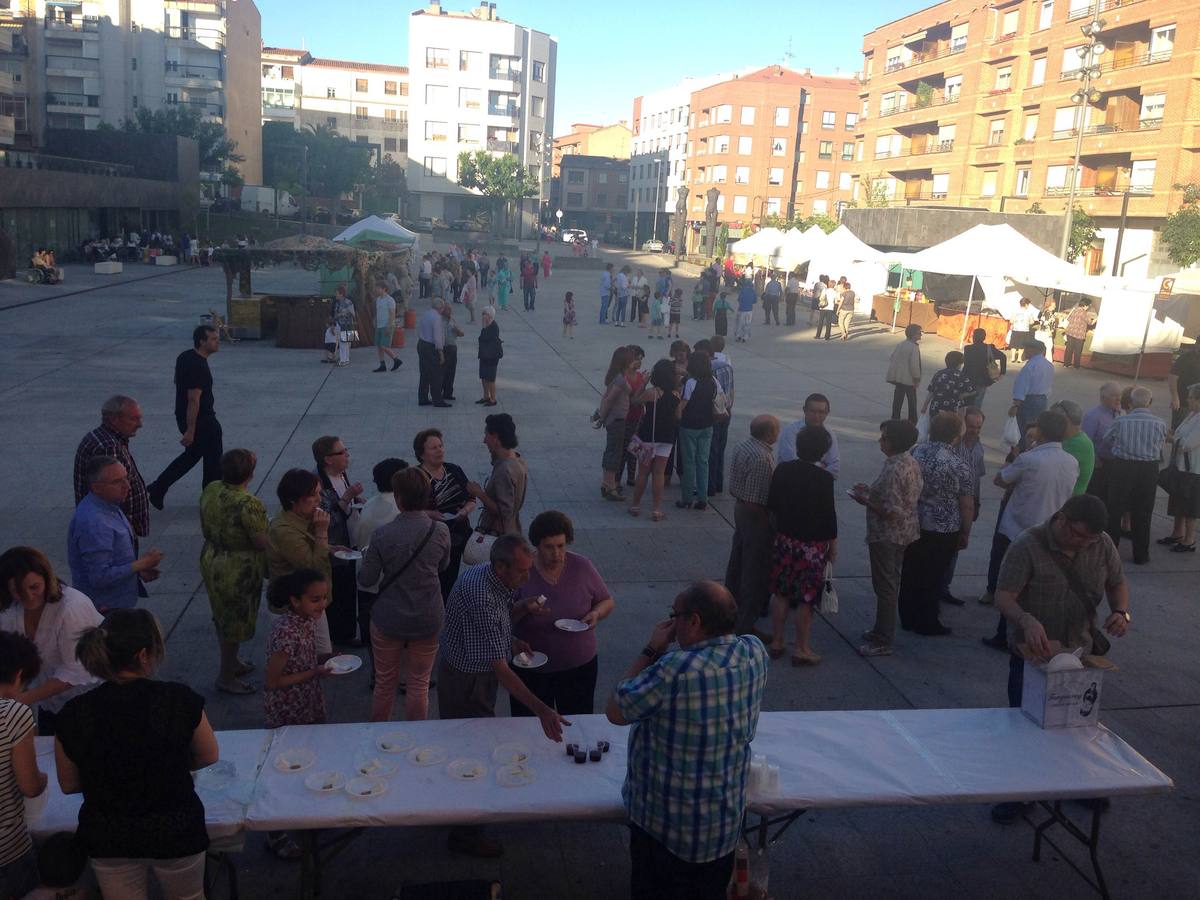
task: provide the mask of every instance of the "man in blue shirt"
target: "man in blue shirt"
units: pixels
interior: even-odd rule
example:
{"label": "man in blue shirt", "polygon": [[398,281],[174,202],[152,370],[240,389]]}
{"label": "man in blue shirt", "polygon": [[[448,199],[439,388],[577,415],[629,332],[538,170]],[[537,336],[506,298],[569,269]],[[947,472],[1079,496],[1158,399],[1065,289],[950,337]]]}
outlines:
{"label": "man in blue shirt", "polygon": [[128,474],[124,466],[111,456],[95,456],[88,459],[85,474],[90,490],[77,506],[69,527],[68,554],[73,586],[88,596],[100,612],[136,606],[139,593],[139,581],[152,581],[159,576],[158,566],[164,554],[155,548],[138,558],[135,553],[132,527],[120,507],[130,491]]}
{"label": "man in blue shirt", "polygon": [[1017,376],[1013,386],[1013,403],[1008,415],[1017,417],[1022,436],[1020,450],[1025,448],[1025,440],[1024,435],[1030,426],[1036,423],[1039,415],[1048,408],[1054,373],[1053,365],[1046,357],[1046,347],[1044,343],[1035,340],[1028,343],[1025,348],[1025,363],[1021,371]]}
{"label": "man in blue shirt", "polygon": [[743,278],[738,294],[738,310],[735,331],[735,342],[749,342],[754,308],[757,302],[757,295],[752,282],[748,279]]}
{"label": "man in blue shirt", "polygon": [[[724,900],[733,867],[733,856],[745,807],[751,743],[754,737],[767,674],[768,652],[757,636],[733,634],[738,606],[728,590],[712,581],[694,583],[675,598],[669,618],[657,624],[647,645],[630,666],[608,702],[606,715],[615,725],[633,724],[628,743],[627,771],[622,794],[630,825],[631,895],[632,899]],[[673,640],[680,649],[667,652]]]}
{"label": "man in blue shirt", "polygon": [[599,317],[599,324],[606,324],[607,320],[609,307],[612,299],[614,283],[613,278],[613,264],[609,263],[605,266],[605,272],[602,273],[600,285],[600,299],[601,303]]}

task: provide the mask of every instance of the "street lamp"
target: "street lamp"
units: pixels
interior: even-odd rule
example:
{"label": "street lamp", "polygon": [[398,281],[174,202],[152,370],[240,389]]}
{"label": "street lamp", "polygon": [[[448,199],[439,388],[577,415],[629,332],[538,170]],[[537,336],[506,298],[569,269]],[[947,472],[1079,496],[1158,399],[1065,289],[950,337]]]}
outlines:
{"label": "street lamp", "polygon": [[652,228],[653,236],[657,240],[657,219],[660,205],[659,200],[659,187],[661,179],[661,159],[655,159],[654,163],[656,167],[655,202]]}
{"label": "street lamp", "polygon": [[1082,63],[1076,74],[1081,86],[1070,98],[1076,104],[1075,119],[1076,139],[1060,246],[1060,257],[1066,260],[1069,246],[1083,137],[1085,126],[1085,112],[1088,103],[1097,104],[1101,98],[1101,93],[1091,87],[1091,81],[1102,73],[1097,61],[1107,49],[1098,39],[1107,22],[1099,17],[1100,4],[1096,3],[1093,20],[1081,27],[1081,31],[1090,43],[1075,48]]}

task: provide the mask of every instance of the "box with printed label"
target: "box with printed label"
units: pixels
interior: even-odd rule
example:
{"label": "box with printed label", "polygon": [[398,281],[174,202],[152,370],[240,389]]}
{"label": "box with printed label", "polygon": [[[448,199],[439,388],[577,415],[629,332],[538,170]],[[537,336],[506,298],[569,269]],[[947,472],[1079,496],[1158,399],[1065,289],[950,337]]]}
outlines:
{"label": "box with printed label", "polygon": [[1103,670],[1095,668],[1080,668],[1049,672],[1027,660],[1024,665],[1024,674],[1021,711],[1043,728],[1054,728],[1092,726],[1098,724],[1103,676]]}

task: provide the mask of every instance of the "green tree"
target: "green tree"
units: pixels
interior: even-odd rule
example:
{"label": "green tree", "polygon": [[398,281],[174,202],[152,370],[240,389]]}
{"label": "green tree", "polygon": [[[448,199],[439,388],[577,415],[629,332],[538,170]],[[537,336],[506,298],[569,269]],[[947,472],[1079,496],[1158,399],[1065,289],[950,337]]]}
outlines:
{"label": "green tree", "polygon": [[408,193],[404,168],[394,161],[391,155],[385,155],[379,164],[373,167],[363,195],[363,211],[367,214],[391,214],[403,211],[407,204]]}
{"label": "green tree", "polygon": [[237,143],[229,138],[223,125],[217,122],[204,120],[199,110],[187,104],[168,104],[161,108],[152,110],[146,107],[138,107],[134,119],[126,119],[120,128],[126,132],[135,133],[175,135],[195,140],[198,144],[200,169],[211,172],[222,172],[229,164],[243,162],[245,157],[236,153]]}
{"label": "green tree", "polygon": [[916,100],[915,103],[916,108],[923,108],[929,106],[932,102],[934,91],[934,86],[923,80],[918,82],[915,91]]}
{"label": "green tree", "polygon": [[824,213],[817,213],[803,220],[802,227],[805,231],[815,225],[827,234],[836,230],[840,223],[836,218]]}
{"label": "green tree", "polygon": [[333,204],[335,216],[340,210],[343,195],[369,183],[372,176],[370,148],[342,137],[326,126],[310,126],[302,131],[296,131],[288,123],[265,123],[263,130],[264,181],[278,189],[302,192],[306,181],[308,195],[327,199]]}
{"label": "green tree", "polygon": [[1093,245],[1099,235],[1093,218],[1081,209],[1074,209],[1072,218],[1070,234],[1068,242],[1067,261],[1074,262],[1084,255]]}
{"label": "green tree", "polygon": [[715,243],[715,249],[717,258],[724,258],[729,240],[729,229],[727,223],[722,223],[718,231]]}
{"label": "green tree", "polygon": [[1167,250],[1169,258],[1176,264],[1186,268],[1200,260],[1200,184],[1174,185],[1184,192],[1183,203],[1180,208],[1168,216],[1160,232],[1160,237]]}
{"label": "green tree", "polygon": [[500,209],[507,211],[509,204],[514,201],[534,196],[538,193],[538,181],[513,154],[495,155],[485,150],[479,150],[472,152],[464,151],[458,155],[459,184],[466,188],[478,191],[487,198],[492,209],[491,220],[494,226],[498,218],[495,213]]}

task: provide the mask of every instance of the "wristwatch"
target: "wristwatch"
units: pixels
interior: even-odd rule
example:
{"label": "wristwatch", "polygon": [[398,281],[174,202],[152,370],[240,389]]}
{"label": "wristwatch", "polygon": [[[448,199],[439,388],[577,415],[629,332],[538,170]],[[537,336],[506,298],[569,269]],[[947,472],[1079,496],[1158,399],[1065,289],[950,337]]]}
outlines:
{"label": "wristwatch", "polygon": [[659,657],[660,653],[651,646],[647,644],[641,651],[641,655],[646,656],[650,661],[654,661]]}
{"label": "wristwatch", "polygon": [[1127,623],[1131,623],[1131,613],[1127,610],[1117,610],[1114,614],[1120,615],[1124,617]]}

